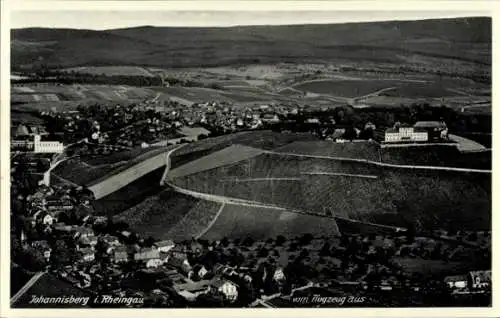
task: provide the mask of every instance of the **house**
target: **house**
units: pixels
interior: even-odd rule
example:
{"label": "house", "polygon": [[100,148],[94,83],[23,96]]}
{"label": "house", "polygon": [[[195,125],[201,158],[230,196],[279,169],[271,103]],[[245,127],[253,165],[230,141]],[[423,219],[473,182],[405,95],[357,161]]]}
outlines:
{"label": "house", "polygon": [[203,247],[200,243],[196,241],[192,241],[190,245],[190,249],[191,253],[197,254],[198,256],[203,251]]}
{"label": "house", "polygon": [[469,272],[468,276],[471,282],[471,287],[474,289],[482,289],[487,288],[491,286],[491,270],[487,270],[485,271],[473,271]]}
{"label": "house", "polygon": [[78,243],[82,246],[88,246],[92,247],[96,246],[98,242],[98,238],[96,236],[92,235],[88,236],[80,236]]}
{"label": "house", "polygon": [[370,129],[374,131],[376,130],[376,126],[371,122],[367,122],[364,127],[364,130],[366,130]]}
{"label": "house", "polygon": [[194,265],[188,276],[191,278],[193,275],[197,278],[199,279],[203,279],[208,272],[208,271],[204,266],[200,264],[195,264],[197,265]]}
{"label": "house", "polygon": [[79,238],[93,236],[94,234],[93,230],[91,228],[81,226],[83,227],[77,227],[73,228],[74,234],[74,238]]}
{"label": "house", "polygon": [[106,234],[101,239],[105,246],[108,247],[113,247],[120,246],[121,244],[117,237],[112,235]]}
{"label": "house", "polygon": [[175,245],[173,241],[171,240],[163,240],[165,241],[160,241],[153,244],[153,248],[154,247],[160,252],[167,252],[171,250]]}
{"label": "house", "polygon": [[283,282],[285,280],[285,276],[282,268],[277,268],[274,272],[273,276],[273,280],[277,282]]}
{"label": "house", "polygon": [[147,259],[146,266],[148,268],[156,268],[162,265],[163,263],[163,261],[159,258],[153,258],[148,260]]}
{"label": "house", "polygon": [[173,258],[183,259],[187,259],[187,251],[184,245],[175,245],[170,251]]}
{"label": "house", "polygon": [[66,223],[58,222],[60,223],[54,223],[53,226],[54,230],[61,232],[71,232],[72,230],[72,226],[68,225],[64,224]]}
{"label": "house", "polygon": [[218,292],[223,294],[226,299],[232,302],[236,300],[238,296],[238,288],[236,284],[227,280],[220,279],[216,279],[211,282],[210,287],[212,291]]}
{"label": "house", "polygon": [[452,276],[449,276],[445,277],[444,281],[447,286],[452,289],[462,289],[466,288],[468,284],[467,281],[467,276],[465,275],[456,275]]}
{"label": "house", "polygon": [[92,219],[93,225],[104,224],[106,224],[108,220],[109,219],[105,216],[96,216],[92,217]]}
{"label": "house", "polygon": [[191,270],[192,269],[187,259],[181,259],[173,257],[169,259],[167,265],[169,265],[169,266],[177,269],[186,274],[188,274]]}
{"label": "house", "polygon": [[79,249],[80,260],[84,262],[90,262],[95,260],[95,254],[93,249],[89,248]]}
{"label": "house", "polygon": [[413,127],[417,129],[421,129],[423,131],[427,132],[429,141],[430,140],[434,140],[447,139],[448,137],[448,131],[447,126],[444,122],[434,121],[419,121],[415,123]]}
{"label": "house", "polygon": [[134,254],[134,260],[139,261],[147,261],[153,259],[159,259],[159,251],[154,248],[143,248]]}
{"label": "house", "polygon": [[405,125],[400,125],[402,126],[397,126],[390,128],[385,131],[384,142],[388,143],[409,142],[423,142],[428,141],[428,134],[425,129],[416,127],[416,128]]}
{"label": "house", "polygon": [[46,225],[52,225],[54,222],[54,218],[50,214],[46,212],[41,212],[43,213],[38,214],[38,218],[37,218],[41,224]]}
{"label": "house", "polygon": [[51,248],[46,240],[39,240],[37,241],[33,241],[31,244],[32,247],[37,249],[38,250],[42,251],[43,255],[46,260],[50,259],[52,249]]}

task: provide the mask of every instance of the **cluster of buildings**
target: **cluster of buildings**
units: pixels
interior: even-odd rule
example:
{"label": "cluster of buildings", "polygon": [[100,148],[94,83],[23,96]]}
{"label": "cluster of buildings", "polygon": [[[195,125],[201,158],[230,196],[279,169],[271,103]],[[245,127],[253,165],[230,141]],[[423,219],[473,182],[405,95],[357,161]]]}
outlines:
{"label": "cluster of buildings", "polygon": [[384,140],[385,143],[412,143],[433,142],[437,142],[445,140],[448,140],[448,130],[446,125],[444,122],[432,121],[419,121],[412,126],[404,124],[396,123],[394,127],[390,128],[385,131]]}
{"label": "cluster of buildings", "polygon": [[14,138],[11,141],[11,150],[14,151],[28,152],[39,153],[62,153],[64,150],[64,146],[62,142],[58,141],[49,140],[45,140],[48,134],[43,126],[37,125],[29,125],[21,124],[18,126],[12,128],[16,128],[11,132]]}

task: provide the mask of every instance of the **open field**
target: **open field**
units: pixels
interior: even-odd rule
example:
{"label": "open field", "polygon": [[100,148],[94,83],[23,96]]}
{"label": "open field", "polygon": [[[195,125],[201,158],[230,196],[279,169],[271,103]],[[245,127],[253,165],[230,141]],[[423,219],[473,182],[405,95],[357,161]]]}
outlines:
{"label": "open field", "polygon": [[202,238],[212,240],[219,240],[224,237],[239,238],[244,238],[248,236],[258,239],[263,239],[280,235],[287,237],[294,237],[302,234],[309,233],[318,236],[328,236],[338,234],[338,230],[334,219],[331,219],[305,215],[268,208],[256,208],[252,207],[227,204],[211,228]]}
{"label": "open field", "polygon": [[72,72],[89,74],[98,75],[115,76],[115,75],[138,76],[146,76],[148,77],[155,76],[146,69],[142,67],[132,66],[87,66],[83,67],[67,68],[62,71],[68,72]]}
{"label": "open field", "polygon": [[285,153],[292,153],[310,155],[315,155],[347,158],[364,159],[374,161],[380,161],[379,151],[379,147],[376,143],[368,142],[359,142],[337,143],[330,141],[309,141],[305,142],[301,141],[297,141],[276,149],[273,151]]}
{"label": "open field", "polygon": [[323,80],[315,80],[306,82],[293,86],[293,88],[304,92],[309,92],[350,98],[359,97],[387,88],[393,87],[402,84],[402,82],[397,80]]}
{"label": "open field", "polygon": [[220,166],[231,164],[257,156],[261,154],[263,150],[255,148],[237,145],[233,145],[218,151],[202,157],[200,159],[194,160],[176,169],[172,170],[169,174],[169,178],[173,178],[180,177],[204,170],[208,170],[216,168]]}
{"label": "open field", "polygon": [[62,102],[97,101],[115,101],[140,100],[155,97],[155,92],[149,88],[135,87],[120,85],[65,85],[43,84],[25,84],[21,86],[12,86],[11,102],[15,104],[24,103]]}
{"label": "open field", "polygon": [[448,89],[444,86],[439,83],[405,83],[397,86],[397,88],[385,91],[380,93],[381,96],[397,97],[414,98],[436,98],[452,96],[461,95],[465,95],[462,93]]}
{"label": "open field", "polygon": [[411,165],[427,165],[440,166],[457,167],[477,169],[483,169],[487,170],[491,169],[491,152],[466,153],[462,153],[457,147],[453,146],[440,145],[438,146],[428,146],[396,148],[384,148],[380,149],[381,160],[385,163]]}

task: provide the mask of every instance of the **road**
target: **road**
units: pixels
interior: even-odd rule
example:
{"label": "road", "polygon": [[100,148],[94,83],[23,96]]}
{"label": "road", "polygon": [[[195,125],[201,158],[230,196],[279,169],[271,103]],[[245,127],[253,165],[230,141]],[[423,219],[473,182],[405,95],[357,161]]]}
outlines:
{"label": "road", "polygon": [[342,173],[338,173],[318,172],[306,172],[304,173],[300,173],[303,175],[318,175],[337,176],[341,176],[354,177],[361,178],[376,179],[379,177],[375,175],[368,175],[354,174]]}
{"label": "road", "polygon": [[166,181],[167,175],[170,170],[171,166],[171,155],[177,150],[185,146],[187,144],[182,144],[167,152],[165,159],[166,165],[166,167],[162,177],[160,181],[160,185],[164,185],[165,181]]}
{"label": "road", "polygon": [[215,223],[222,212],[225,206],[224,202],[220,207],[218,211],[214,217],[208,225],[195,237],[195,239],[199,239],[203,237],[211,228]]}
{"label": "road", "polygon": [[10,299],[10,304],[11,306],[21,297],[41,278],[46,272],[38,272]]}

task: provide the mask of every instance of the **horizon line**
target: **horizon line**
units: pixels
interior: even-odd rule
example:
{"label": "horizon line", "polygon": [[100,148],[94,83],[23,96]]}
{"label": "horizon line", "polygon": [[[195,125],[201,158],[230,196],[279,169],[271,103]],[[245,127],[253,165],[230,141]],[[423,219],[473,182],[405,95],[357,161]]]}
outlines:
{"label": "horizon line", "polygon": [[344,22],[318,23],[310,22],[312,23],[295,23],[273,24],[244,24],[222,25],[209,25],[205,26],[185,25],[161,25],[145,24],[108,28],[84,28],[72,27],[30,26],[14,28],[10,30],[41,29],[76,30],[83,31],[108,31],[139,28],[175,28],[208,29],[213,29],[217,28],[222,29],[244,27],[266,27],[273,26],[277,27],[296,26],[323,25],[335,25],[358,24],[383,23],[400,22],[432,21],[462,19],[487,19],[492,20],[491,16],[484,15],[478,16],[472,15],[470,16],[459,16],[438,18],[434,17],[426,18],[400,19],[395,18],[393,19],[388,19],[361,21]]}

